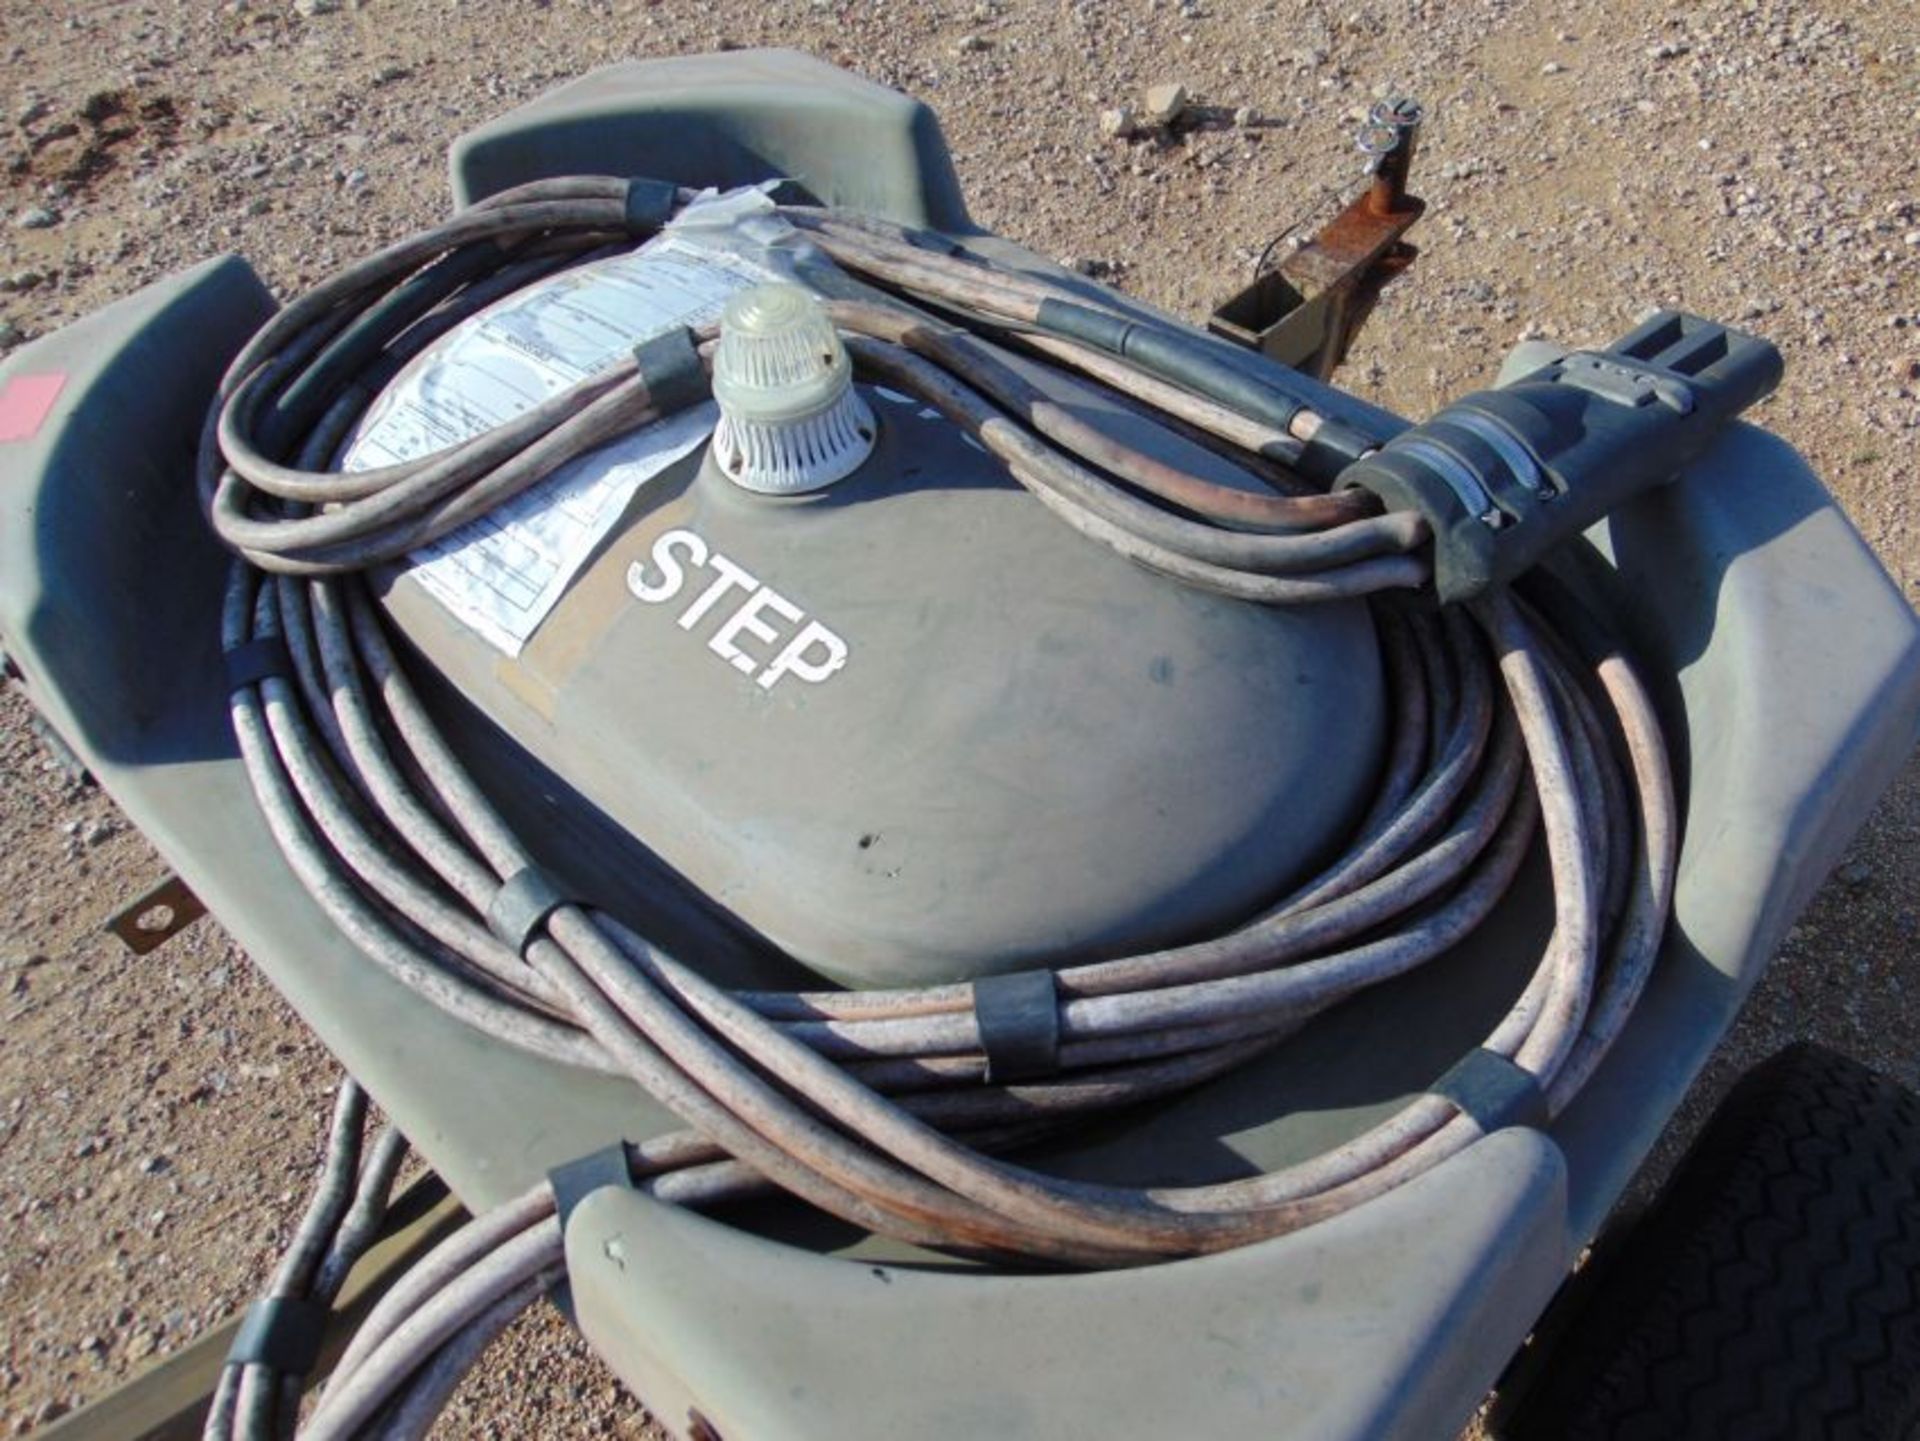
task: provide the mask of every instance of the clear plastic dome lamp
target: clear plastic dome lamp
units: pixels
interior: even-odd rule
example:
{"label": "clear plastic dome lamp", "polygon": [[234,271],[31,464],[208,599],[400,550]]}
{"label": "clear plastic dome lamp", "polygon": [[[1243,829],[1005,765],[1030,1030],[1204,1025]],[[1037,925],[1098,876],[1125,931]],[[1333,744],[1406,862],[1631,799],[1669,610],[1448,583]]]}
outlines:
{"label": "clear plastic dome lamp", "polygon": [[721,413],[714,440],[714,457],[725,474],[745,488],[766,494],[800,494],[826,487],[856,470],[872,450],[876,429],[873,413],[853,385],[850,360],[825,309],[810,292],[793,284],[759,285],[733,296],[722,313],[712,389]]}

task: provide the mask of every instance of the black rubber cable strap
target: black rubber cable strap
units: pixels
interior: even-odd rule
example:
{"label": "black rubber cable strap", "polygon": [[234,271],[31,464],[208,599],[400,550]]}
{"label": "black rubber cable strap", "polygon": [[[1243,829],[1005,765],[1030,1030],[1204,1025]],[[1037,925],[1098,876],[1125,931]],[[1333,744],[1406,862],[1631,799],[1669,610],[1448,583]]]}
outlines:
{"label": "black rubber cable strap", "polygon": [[1542,1130],[1550,1119],[1545,1094],[1535,1076],[1504,1055],[1484,1048],[1470,1051],[1431,1087],[1428,1092],[1452,1103],[1488,1134],[1517,1125]]}
{"label": "black rubber cable strap", "polygon": [[673,182],[641,177],[628,179],[625,201],[625,225],[630,233],[652,233],[658,231],[674,215],[678,199],[678,188]]}
{"label": "black rubber cable strap", "polygon": [[555,909],[572,901],[544,872],[535,867],[526,867],[510,877],[496,894],[487,911],[487,925],[494,935],[521,956]]}
{"label": "black rubber cable strap", "polygon": [[547,1174],[555,1196],[557,1214],[563,1233],[574,1210],[589,1194],[609,1186],[633,1189],[627,1144],[621,1141],[553,1167]]}
{"label": "black rubber cable strap", "polygon": [[269,678],[289,679],[292,674],[291,660],[284,639],[278,636],[264,636],[251,639],[223,652],[223,661],[229,694]]}
{"label": "black rubber cable strap", "polygon": [[1049,970],[1034,970],[980,978],[972,982],[973,1008],[980,1041],[987,1058],[987,1080],[996,1084],[1051,1076],[1058,1068],[1059,1022],[1054,974]]}
{"label": "black rubber cable strap", "polygon": [[706,400],[711,395],[711,383],[689,328],[678,327],[636,344],[632,351],[649,398],[661,416],[674,414]]}
{"label": "black rubber cable strap", "polygon": [[[627,1143],[621,1141],[552,1168],[547,1175],[555,1198],[557,1215],[563,1240],[573,1212],[588,1196],[609,1187],[631,1190],[635,1189],[631,1174]],[[577,1324],[570,1283],[564,1279],[553,1288],[549,1298],[570,1323]]]}
{"label": "black rubber cable strap", "polygon": [[318,1359],[331,1310],[326,1304],[309,1298],[265,1297],[255,1301],[246,1312],[226,1356],[225,1366],[262,1365],[282,1374],[304,1375],[312,1370]]}

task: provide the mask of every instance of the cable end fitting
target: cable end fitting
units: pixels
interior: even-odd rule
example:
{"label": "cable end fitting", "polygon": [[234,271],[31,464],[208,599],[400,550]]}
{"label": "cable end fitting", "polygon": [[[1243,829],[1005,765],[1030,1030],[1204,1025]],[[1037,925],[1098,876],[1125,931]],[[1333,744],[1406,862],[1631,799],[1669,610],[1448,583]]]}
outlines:
{"label": "cable end fitting", "polygon": [[1684,313],[1662,310],[1604,351],[1566,353],[1504,387],[1465,396],[1343,471],[1335,488],[1370,490],[1391,510],[1415,510],[1426,517],[1433,532],[1435,588],[1442,603],[1462,602],[1518,578],[1555,547],[1575,537],[1638,494],[1671,480],[1715,443],[1731,420],[1774,390],[1784,370],[1780,352],[1764,339]]}

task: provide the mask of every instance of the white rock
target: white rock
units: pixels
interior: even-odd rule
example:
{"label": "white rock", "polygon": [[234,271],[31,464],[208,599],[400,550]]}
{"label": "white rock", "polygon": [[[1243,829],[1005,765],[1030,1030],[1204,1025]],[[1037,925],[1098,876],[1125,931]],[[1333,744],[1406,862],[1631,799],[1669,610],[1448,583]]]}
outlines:
{"label": "white rock", "polygon": [[1169,125],[1184,112],[1188,103],[1188,95],[1185,87],[1179,84],[1168,83],[1153,86],[1147,90],[1145,98],[1145,116],[1149,122],[1158,125]]}
{"label": "white rock", "polygon": [[1136,128],[1136,118],[1129,108],[1122,106],[1101,111],[1099,121],[1102,132],[1109,137],[1118,139],[1130,137]]}

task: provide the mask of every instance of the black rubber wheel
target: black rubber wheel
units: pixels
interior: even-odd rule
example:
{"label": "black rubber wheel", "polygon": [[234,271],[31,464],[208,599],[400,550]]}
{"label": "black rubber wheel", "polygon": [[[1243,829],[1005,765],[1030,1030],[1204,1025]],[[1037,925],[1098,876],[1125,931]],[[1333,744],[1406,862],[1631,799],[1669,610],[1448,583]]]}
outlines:
{"label": "black rubber wheel", "polygon": [[1516,1441],[1801,1441],[1896,1441],[1913,1435],[1920,1420],[1920,1101],[1909,1090],[1834,1052],[1803,1043],[1786,1049],[1746,1075],[1719,1108],[1660,1196],[1616,1245],[1605,1245],[1542,1331],[1551,1334],[1506,1414],[1495,1408],[1494,1434]]}

